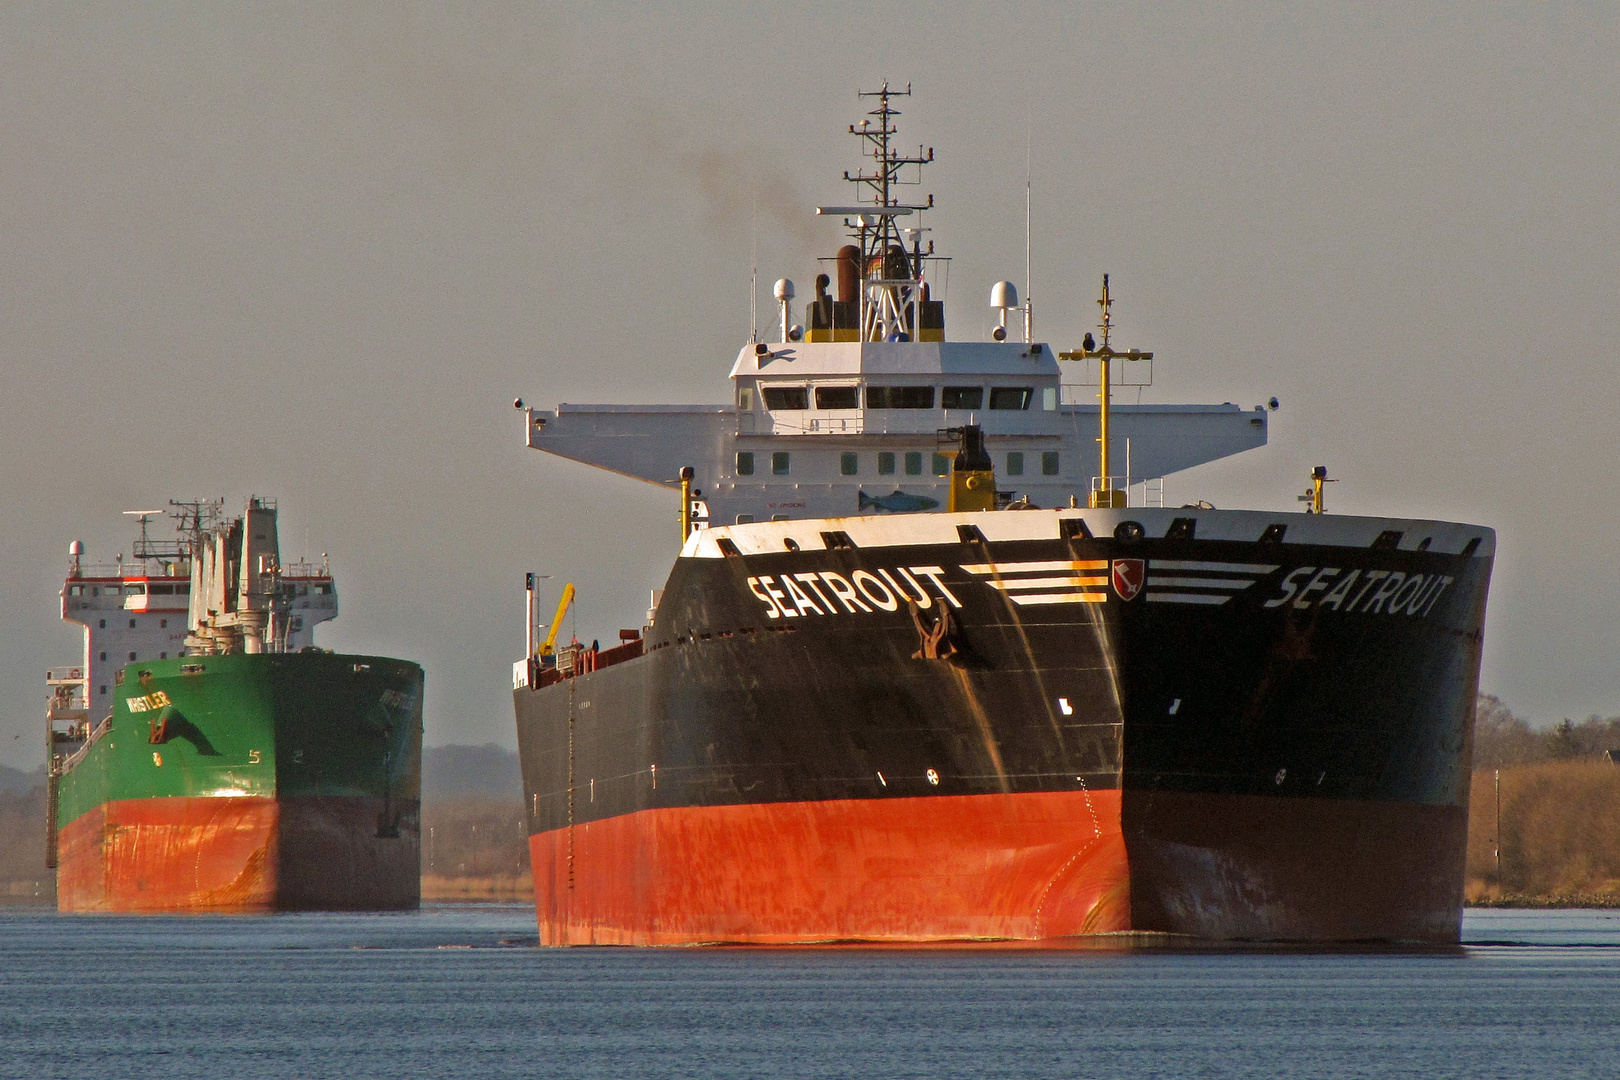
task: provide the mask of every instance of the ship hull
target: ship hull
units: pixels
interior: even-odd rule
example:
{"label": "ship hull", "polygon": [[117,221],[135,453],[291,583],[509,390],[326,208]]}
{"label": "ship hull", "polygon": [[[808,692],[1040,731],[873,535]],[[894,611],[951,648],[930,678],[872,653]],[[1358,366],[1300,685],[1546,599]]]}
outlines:
{"label": "ship hull", "polygon": [[672,945],[727,942],[761,944],[861,941],[896,943],[947,940],[1026,940],[1128,930],[1128,886],[1117,791],[1094,793],[1037,793],[881,800],[846,800],[653,809],[531,836],[530,847],[542,944]]}
{"label": "ship hull", "polygon": [[381,799],[348,797],[289,798],[184,796],[125,800],[104,804],[75,820],[61,833],[57,885],[60,910],[83,912],[263,912],[281,910],[394,910],[415,908],[419,901],[419,867],[404,844],[377,838]]}
{"label": "ship hull", "polygon": [[421,670],[405,661],[314,653],[208,656],[131,665],[118,687],[114,712],[56,781],[58,907],[64,911],[167,912],[255,912],[285,910],[391,910],[415,908],[419,902],[419,803]]}
{"label": "ship hull", "polygon": [[1456,809],[1321,800],[1104,791],[1086,795],[1043,793],[870,801],[856,800],[651,810],[534,835],[529,840],[542,945],[782,944],[832,942],[1046,941],[1098,934],[1155,933],[1223,940],[1454,942],[1459,931],[1466,814]]}
{"label": "ship hull", "polygon": [[641,656],[548,684],[514,690],[542,941],[553,943],[1052,941],[1099,933],[1146,932],[1232,940],[1452,942],[1459,934],[1472,715],[1490,559],[1489,530],[1430,522],[1294,520],[1295,542],[1258,544],[1266,515],[1202,511],[1191,524],[1169,511],[913,516],[918,525],[805,522],[717,531],[733,550],[709,559],[694,542],[675,565]]}

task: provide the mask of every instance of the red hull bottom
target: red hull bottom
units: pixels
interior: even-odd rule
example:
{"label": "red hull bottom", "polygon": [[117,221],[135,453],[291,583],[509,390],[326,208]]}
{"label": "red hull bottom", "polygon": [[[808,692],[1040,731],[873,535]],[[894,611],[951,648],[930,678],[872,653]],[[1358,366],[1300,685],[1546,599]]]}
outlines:
{"label": "red hull bottom", "polygon": [[1117,791],[830,801],[651,810],[530,836],[542,944],[670,945],[721,942],[772,944],[843,941],[1033,940],[1128,930],[1128,882]]}
{"label": "red hull bottom", "polygon": [[64,827],[59,837],[58,910],[76,912],[257,912],[283,910],[392,910],[416,908],[419,902],[419,846],[412,816],[398,837],[378,837],[381,800],[349,797],[276,798],[246,797],[170,797],[120,801],[102,805]]}
{"label": "red hull bottom", "polygon": [[1219,939],[1456,941],[1461,908],[1461,810],[1339,801],[1191,795],[1155,796],[1085,791],[656,809],[534,835],[529,838],[541,942],[548,945],[990,941],[1033,942],[1132,932],[1167,933]]}

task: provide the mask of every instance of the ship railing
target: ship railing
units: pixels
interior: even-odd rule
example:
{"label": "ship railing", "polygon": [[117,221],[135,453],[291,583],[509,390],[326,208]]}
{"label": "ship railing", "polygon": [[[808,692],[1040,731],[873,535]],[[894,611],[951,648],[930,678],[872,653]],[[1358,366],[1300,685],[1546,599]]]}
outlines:
{"label": "ship railing", "polygon": [[592,673],[643,656],[647,648],[639,631],[621,630],[620,635],[621,642],[618,646],[602,649],[573,644],[557,651],[549,667],[539,660],[526,664],[523,660],[514,664],[514,689],[532,688],[539,689],[576,676]]}
{"label": "ship railing", "polygon": [[84,691],[74,693],[54,694],[48,698],[47,709],[47,719],[52,722],[71,722],[87,720],[89,707],[88,696]]}
{"label": "ship railing", "polygon": [[1144,478],[1132,478],[1128,474],[1123,476],[1091,476],[1090,481],[1090,492],[1100,492],[1104,490],[1123,491],[1126,495],[1126,507],[1164,507],[1164,477]]}
{"label": "ship railing", "polygon": [[[1089,406],[1095,409],[1099,404],[1099,389],[1097,385],[1065,383],[1060,385],[1060,406],[1065,407],[1080,407]],[[1130,404],[1139,405],[1143,404],[1141,391],[1144,384],[1121,384],[1113,383],[1112,405],[1117,406]],[[1134,400],[1124,400],[1121,391],[1135,389]]]}
{"label": "ship railing", "polygon": [[84,668],[77,665],[48,668],[46,675],[47,684],[53,686],[62,686],[83,685],[88,681]]}
{"label": "ship railing", "polygon": [[81,744],[91,737],[91,725],[87,717],[67,723],[66,728],[58,728],[53,725],[51,729],[51,744],[65,743]]}
{"label": "ship railing", "polygon": [[70,567],[69,577],[73,579],[173,578],[189,578],[190,572],[184,560],[148,560],[158,565],[148,567],[139,559],[122,562],[104,563],[81,562],[75,567]]}
{"label": "ship railing", "polygon": [[[1060,398],[1063,404],[1097,404],[1100,388],[1100,357],[1090,356],[1081,361],[1078,371],[1080,378],[1061,383]],[[1154,384],[1152,357],[1145,357],[1127,362],[1128,354],[1112,354],[1116,362],[1110,373],[1110,384],[1116,391],[1122,388],[1139,390]]]}
{"label": "ship railing", "polygon": [[[812,416],[798,417],[782,414],[740,413],[738,419],[737,435],[788,436],[819,435],[934,435],[940,428],[940,410],[904,409],[900,410],[880,410],[855,416]],[[965,422],[972,414],[972,410],[954,410],[944,410],[946,423]],[[1017,431],[1012,434],[1044,433]]]}
{"label": "ship railing", "polygon": [[761,415],[753,413],[741,413],[739,417],[738,434],[799,435],[858,435],[868,433],[871,429],[863,416],[845,417],[813,416],[798,418],[781,415]]}
{"label": "ship railing", "polygon": [[91,732],[80,748],[61,760],[58,773],[65,773],[77,766],[99,740],[111,731],[112,716],[105,717]]}

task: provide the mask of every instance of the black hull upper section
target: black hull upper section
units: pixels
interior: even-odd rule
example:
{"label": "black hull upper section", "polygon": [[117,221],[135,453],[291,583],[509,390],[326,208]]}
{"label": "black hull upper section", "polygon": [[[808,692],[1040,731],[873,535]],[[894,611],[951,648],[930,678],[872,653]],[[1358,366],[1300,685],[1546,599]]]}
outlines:
{"label": "black hull upper section", "polygon": [[733,529],[690,545],[671,573],[641,657],[543,688],[514,691],[532,834],[656,807],[1095,789],[1465,806],[1482,627],[1493,547],[1489,530],[1441,523],[1308,518],[1279,541],[1261,541],[1273,519],[1259,513],[1139,511],[922,516],[929,530],[914,543],[898,518],[877,541],[803,522]]}

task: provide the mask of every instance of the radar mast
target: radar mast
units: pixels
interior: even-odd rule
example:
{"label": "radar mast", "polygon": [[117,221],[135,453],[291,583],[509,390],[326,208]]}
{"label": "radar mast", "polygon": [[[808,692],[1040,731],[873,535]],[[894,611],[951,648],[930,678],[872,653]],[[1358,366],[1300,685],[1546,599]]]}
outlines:
{"label": "radar mast", "polygon": [[934,319],[922,311],[931,298],[924,271],[925,260],[935,259],[932,242],[922,243],[923,226],[902,227],[897,220],[933,208],[933,195],[918,204],[898,202],[898,188],[922,185],[921,169],[933,161],[933,148],[919,145],[915,155],[899,151],[893,139],[899,133],[894,121],[901,113],[893,105],[893,98],[911,96],[910,84],[902,91],[891,88],[886,80],[878,91],[858,91],[859,98],[877,98],[877,107],[868,113],[872,119],[849,125],[849,132],[859,138],[872,166],[842,176],[857,189],[857,205],[817,207],[818,216],[842,216],[852,241],[860,280],[860,340],[916,340]]}

